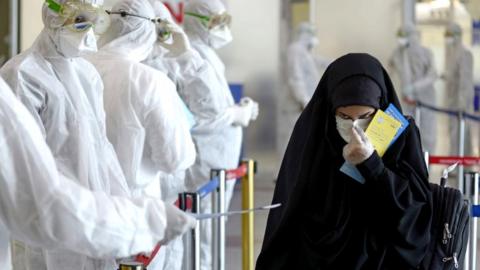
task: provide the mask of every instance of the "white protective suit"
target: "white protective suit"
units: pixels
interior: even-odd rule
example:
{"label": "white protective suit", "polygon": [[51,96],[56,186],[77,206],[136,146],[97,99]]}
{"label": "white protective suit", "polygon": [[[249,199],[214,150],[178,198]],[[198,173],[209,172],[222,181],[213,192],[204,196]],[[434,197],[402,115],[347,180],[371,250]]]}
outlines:
{"label": "white protective suit", "polygon": [[[180,95],[194,115],[196,123],[191,132],[197,148],[198,153],[195,165],[187,171],[186,181],[187,187],[190,191],[195,191],[210,180],[210,169],[232,169],[237,167],[239,163],[242,140],[242,128],[236,124],[236,109],[241,107],[235,104],[225,76],[225,66],[215,51],[215,49],[227,44],[231,38],[228,27],[221,28],[218,36],[218,29],[209,30],[198,18],[191,16],[185,16],[184,28],[191,41],[192,46],[206,62],[206,66],[199,71],[198,76],[185,81],[179,89]],[[227,10],[220,0],[191,0],[185,7],[185,11],[205,16],[210,16],[223,13]],[[211,249],[211,221],[206,221],[201,223],[201,270],[212,270]],[[226,194],[227,208],[233,193],[234,181],[227,181]],[[209,195],[202,202],[202,212],[211,212],[211,200]],[[251,119],[254,120],[258,114],[258,110],[251,112]]]}
{"label": "white protective suit", "polygon": [[[447,26],[447,47],[446,68],[445,75],[447,96],[447,107],[452,110],[463,111],[472,114],[473,112],[474,87],[473,78],[473,55],[462,43],[462,30],[459,25],[453,23]],[[450,150],[450,155],[459,155],[459,149],[458,120],[454,117],[449,117]],[[465,132],[465,155],[471,154],[472,148],[472,129],[467,121]]]}
{"label": "white protective suit", "polygon": [[[123,257],[152,250],[156,243],[164,238],[167,223],[165,217],[166,208],[176,208],[161,201],[147,198],[132,201],[123,197],[111,197],[103,191],[92,192],[58,173],[54,158],[44,140],[43,135],[31,115],[15,97],[5,83],[0,78],[0,158],[2,165],[0,169],[0,228],[0,270],[11,270],[8,238],[21,240],[33,246],[39,246],[52,249],[67,249],[90,257],[101,258]],[[41,264],[32,269],[44,269]]]}
{"label": "white protective suit", "polygon": [[[181,100],[172,81],[163,73],[140,62],[147,58],[153,47],[156,39],[155,24],[148,20],[133,16],[122,17],[113,13],[111,29],[98,41],[102,46],[98,53],[88,58],[96,66],[105,84],[104,98],[107,117],[107,134],[115,149],[125,174],[129,182],[129,186],[136,196],[142,196],[147,194],[160,197],[159,173],[172,173],[184,170],[193,164],[196,155],[194,145],[190,135],[188,121],[181,108]],[[154,19],[153,7],[145,0],[125,0],[118,2],[111,11],[125,10],[130,13]]]}
{"label": "white protective suit", "polygon": [[[182,108],[183,104],[176,91],[175,85],[165,74],[142,63],[150,53],[156,40],[155,24],[146,18],[155,18],[152,6],[145,0],[122,0],[112,7],[113,12],[123,10],[131,14],[143,16],[144,18],[128,15],[124,17],[117,14],[111,14],[112,23],[108,32],[101,38],[99,43],[103,45],[97,54],[88,58],[96,66],[103,79],[105,86],[104,96],[107,119],[107,134],[115,149],[133,195],[137,197],[146,195],[162,199],[160,177],[166,177],[184,171],[194,163],[196,152],[190,133],[188,120]],[[159,269],[157,265],[162,265],[165,257],[165,248],[162,248],[153,261],[149,269]],[[167,215],[167,219],[178,219]],[[169,239],[176,243],[179,239]],[[174,201],[165,201],[172,204]]]}
{"label": "white protective suit", "polygon": [[[143,62],[146,64],[166,74],[174,82],[178,89],[183,89],[186,87],[195,87],[196,82],[201,80],[202,74],[207,67],[207,65],[197,52],[191,48],[188,38],[181,28],[175,23],[169,11],[161,1],[155,0],[151,0],[150,2],[154,9],[156,17],[168,21],[174,32],[170,38],[166,41],[157,41],[149,57]],[[183,239],[177,238],[169,243],[168,245],[161,248],[154,261],[147,267],[152,270],[181,270],[183,259]],[[160,175],[162,198],[168,203],[173,203],[178,198],[178,194],[186,191],[185,182],[185,171],[169,175],[163,174]],[[193,117],[190,111],[185,112]],[[167,42],[169,46],[164,46]],[[187,106],[183,109],[188,110]]]}
{"label": "white protective suit", "polygon": [[[130,196],[129,190],[113,148],[107,138],[105,130],[105,114],[103,108],[103,85],[100,77],[95,69],[90,63],[74,54],[66,35],[69,31],[62,27],[62,18],[44,4],[42,14],[45,27],[31,48],[7,62],[0,71],[1,75],[33,116],[40,128],[43,136],[51,150],[60,173],[93,191],[100,191],[115,195]],[[26,248],[25,260],[20,254],[21,246],[17,257],[15,252],[15,265],[26,263],[26,267],[38,269],[101,269],[114,267],[116,263],[112,260],[99,261],[90,259],[86,256],[62,249],[42,250],[35,248]],[[88,42],[96,42],[91,32],[93,39]],[[43,260],[44,266],[40,265]]]}
{"label": "white protective suit", "polygon": [[330,62],[328,60],[313,54],[312,50],[318,42],[314,27],[310,24],[305,22],[300,24],[296,30],[295,36],[295,40],[289,45],[287,53],[287,64],[286,69],[287,85],[284,92],[278,94],[278,112],[279,116],[277,120],[277,150],[280,157],[282,158],[285,151],[292,132],[297,119],[313,95],[323,74]]}
{"label": "white protective suit", "polygon": [[[395,50],[390,60],[390,66],[397,74],[399,78],[402,101],[402,107],[405,113],[415,117],[415,106],[407,102],[419,101],[436,107],[436,93],[434,84],[438,77],[436,72],[432,53],[428,48],[424,47],[420,44],[418,30],[412,25],[408,25],[399,30],[399,41],[404,42],[403,39],[407,42],[400,44]],[[420,114],[420,119],[416,119],[419,123],[421,134],[423,150],[434,154],[435,150],[437,131],[437,126],[435,112],[425,109],[421,109]]]}

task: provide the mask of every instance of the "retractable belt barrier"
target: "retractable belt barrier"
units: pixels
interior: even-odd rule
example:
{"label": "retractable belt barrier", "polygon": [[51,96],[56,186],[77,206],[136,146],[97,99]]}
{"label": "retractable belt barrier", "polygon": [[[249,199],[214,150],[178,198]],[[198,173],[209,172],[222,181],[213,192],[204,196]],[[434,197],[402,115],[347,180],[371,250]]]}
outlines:
{"label": "retractable belt barrier", "polygon": [[472,216],[476,217],[480,217],[480,206],[478,205],[474,205],[472,208]]}
{"label": "retractable belt barrier", "polygon": [[423,108],[440,113],[446,114],[451,116],[453,117],[457,117],[461,115],[465,118],[478,122],[480,122],[480,116],[475,115],[467,113],[463,111],[449,110],[450,109],[439,108],[422,102],[418,101],[416,103],[417,107]]}
{"label": "retractable belt barrier", "polygon": [[480,165],[480,157],[467,157],[447,156],[430,156],[429,158],[429,162],[430,164],[441,165],[449,165],[457,163],[460,165],[469,166],[473,166]]}
{"label": "retractable belt barrier", "polygon": [[[253,179],[256,172],[256,162],[252,160],[244,160],[238,168],[231,170],[212,170],[212,177],[210,181],[199,189],[194,193],[187,193],[179,194],[179,198],[174,204],[184,211],[189,211],[196,214],[200,213],[200,204],[202,199],[209,195],[212,195],[212,212],[217,213],[222,213],[226,212],[225,191],[225,181],[230,181],[242,178],[242,210],[253,208]],[[224,215],[213,220],[212,224],[213,246],[213,261],[214,270],[225,270],[225,225],[226,219]],[[196,227],[190,232],[185,240],[185,254],[183,262],[183,269],[200,269],[200,235],[199,220]],[[244,269],[253,269],[253,212],[242,215],[242,232],[243,236],[242,247],[243,261]],[[159,243],[153,250],[150,255],[142,254],[137,255],[134,262],[147,268],[162,247]]]}
{"label": "retractable belt barrier", "polygon": [[470,114],[464,111],[452,110],[441,108],[436,107],[416,100],[416,118],[418,125],[422,124],[419,117],[420,108],[424,108],[436,112],[446,114],[450,116],[458,118],[458,154],[458,158],[460,159],[458,169],[458,189],[462,192],[464,192],[464,183],[463,179],[464,173],[464,166],[471,166],[472,163],[478,163],[478,160],[475,158],[471,159],[467,158],[464,158],[465,154],[465,145],[466,121],[467,119],[475,122],[480,124],[480,116]]}
{"label": "retractable belt barrier", "polygon": [[[239,168],[232,170],[212,170],[212,179],[218,179],[216,192],[212,192],[212,213],[224,213],[227,211],[226,190],[226,181],[234,180],[242,178],[242,210],[251,209],[254,207],[253,196],[253,187],[254,175],[256,171],[256,162],[252,160],[244,160]],[[212,262],[213,270],[225,270],[226,226],[226,217],[222,216],[212,220]],[[242,214],[242,261],[243,269],[253,269],[253,217],[253,213]]]}

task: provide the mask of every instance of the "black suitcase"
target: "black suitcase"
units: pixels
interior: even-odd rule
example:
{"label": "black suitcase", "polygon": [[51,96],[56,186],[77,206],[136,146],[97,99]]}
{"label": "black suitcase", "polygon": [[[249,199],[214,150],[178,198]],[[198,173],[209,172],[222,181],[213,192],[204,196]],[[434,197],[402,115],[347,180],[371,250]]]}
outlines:
{"label": "black suitcase", "polygon": [[446,178],[444,178],[441,185],[434,184],[430,184],[432,192],[432,201],[433,217],[431,227],[431,240],[429,249],[420,269],[432,270],[463,269],[469,235],[469,230],[470,208],[468,201],[464,200],[462,193],[457,189],[451,188],[445,186]]}

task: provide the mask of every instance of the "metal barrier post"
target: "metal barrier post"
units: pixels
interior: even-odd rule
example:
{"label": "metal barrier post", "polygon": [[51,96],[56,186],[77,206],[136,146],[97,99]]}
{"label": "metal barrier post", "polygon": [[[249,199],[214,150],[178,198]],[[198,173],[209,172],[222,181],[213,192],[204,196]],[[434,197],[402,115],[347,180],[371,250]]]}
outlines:
{"label": "metal barrier post", "polygon": [[[477,261],[477,234],[478,230],[477,225],[477,219],[476,217],[472,217],[472,225],[470,234],[472,239],[473,239],[470,252],[472,269],[476,269]],[[479,181],[480,181],[478,173],[474,173],[472,174],[473,180],[473,205],[478,205],[479,203]]]}
{"label": "metal barrier post", "polygon": [[[226,231],[226,218],[227,217],[223,216],[212,220],[212,258],[213,270],[225,270],[225,265]],[[225,192],[226,182],[226,170],[212,170],[211,175],[212,179],[218,176],[219,183],[218,187],[216,191],[212,192],[212,213],[222,213],[226,212]]]}
{"label": "metal barrier post", "polygon": [[[459,146],[458,151],[459,157],[464,157],[465,149],[464,150],[465,144],[465,119],[463,113],[464,112],[459,112],[458,114],[459,130],[459,134],[458,132],[459,138]],[[464,173],[464,167],[461,163],[458,167],[458,188],[463,194],[464,192],[464,185],[463,179]]]}
{"label": "metal barrier post", "polygon": [[[188,233],[184,239],[184,249],[183,264],[182,269],[187,270],[200,270],[200,224],[198,220],[195,227],[195,228]],[[200,199],[199,194],[195,193],[184,193],[179,195],[179,208],[184,211],[188,211],[188,200],[190,197],[192,204],[191,213],[200,213]]]}
{"label": "metal barrier post", "polygon": [[469,202],[469,204],[472,208],[471,212],[472,216],[469,222],[470,233],[468,242],[464,270],[475,270],[477,262],[477,218],[473,214],[473,206],[478,205],[479,201],[479,173],[470,172],[465,174],[465,195]]}
{"label": "metal barrier post", "polygon": [[[468,200],[469,206],[470,207],[471,207],[472,193],[472,180],[471,175],[467,173],[467,174],[464,175],[464,179],[462,179],[464,190],[463,189],[464,199]],[[472,243],[472,235],[469,235],[465,257],[464,266],[464,270],[471,270],[471,262],[470,251]],[[472,223],[472,219],[470,219],[469,224],[469,229],[471,230],[473,224]],[[471,233],[471,231],[468,232]]]}
{"label": "metal barrier post", "polygon": [[[254,270],[254,212],[242,215],[242,270]],[[256,170],[256,162],[252,160],[245,160],[241,162],[247,166],[247,174],[242,179],[242,210],[250,209],[254,207],[254,177]]]}
{"label": "metal barrier post", "polygon": [[[470,247],[469,251],[470,255],[470,263],[472,270],[476,270],[477,266],[477,220],[476,218],[472,216],[470,220],[471,224],[470,229]],[[472,194],[471,192],[472,200],[472,205],[478,205],[478,197],[479,174],[477,173],[473,173],[471,174],[472,180],[472,190],[471,188]],[[473,215],[473,210],[472,213]]]}
{"label": "metal barrier post", "polygon": [[425,151],[424,154],[424,158],[426,165],[428,171],[430,171],[430,155],[428,151]]}

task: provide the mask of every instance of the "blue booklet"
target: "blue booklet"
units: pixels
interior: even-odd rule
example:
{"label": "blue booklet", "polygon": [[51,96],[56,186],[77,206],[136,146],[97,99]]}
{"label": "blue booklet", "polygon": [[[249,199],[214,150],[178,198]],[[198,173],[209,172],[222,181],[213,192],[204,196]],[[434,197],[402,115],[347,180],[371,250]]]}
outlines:
{"label": "blue booklet", "polygon": [[[390,145],[392,145],[405,130],[408,126],[409,124],[408,120],[401,114],[401,112],[392,104],[391,103],[385,111],[385,113],[386,113],[394,118],[401,123],[401,127],[400,127]],[[344,173],[363,185],[365,183],[365,179],[358,170],[355,165],[350,164],[346,162],[345,162],[340,169],[340,171]]]}
{"label": "blue booklet", "polygon": [[401,127],[400,127],[391,144],[393,144],[398,138],[405,130],[408,127],[409,123],[408,121],[396,107],[392,104],[390,104],[386,110],[385,112],[389,115],[393,117],[398,121],[401,123]]}

